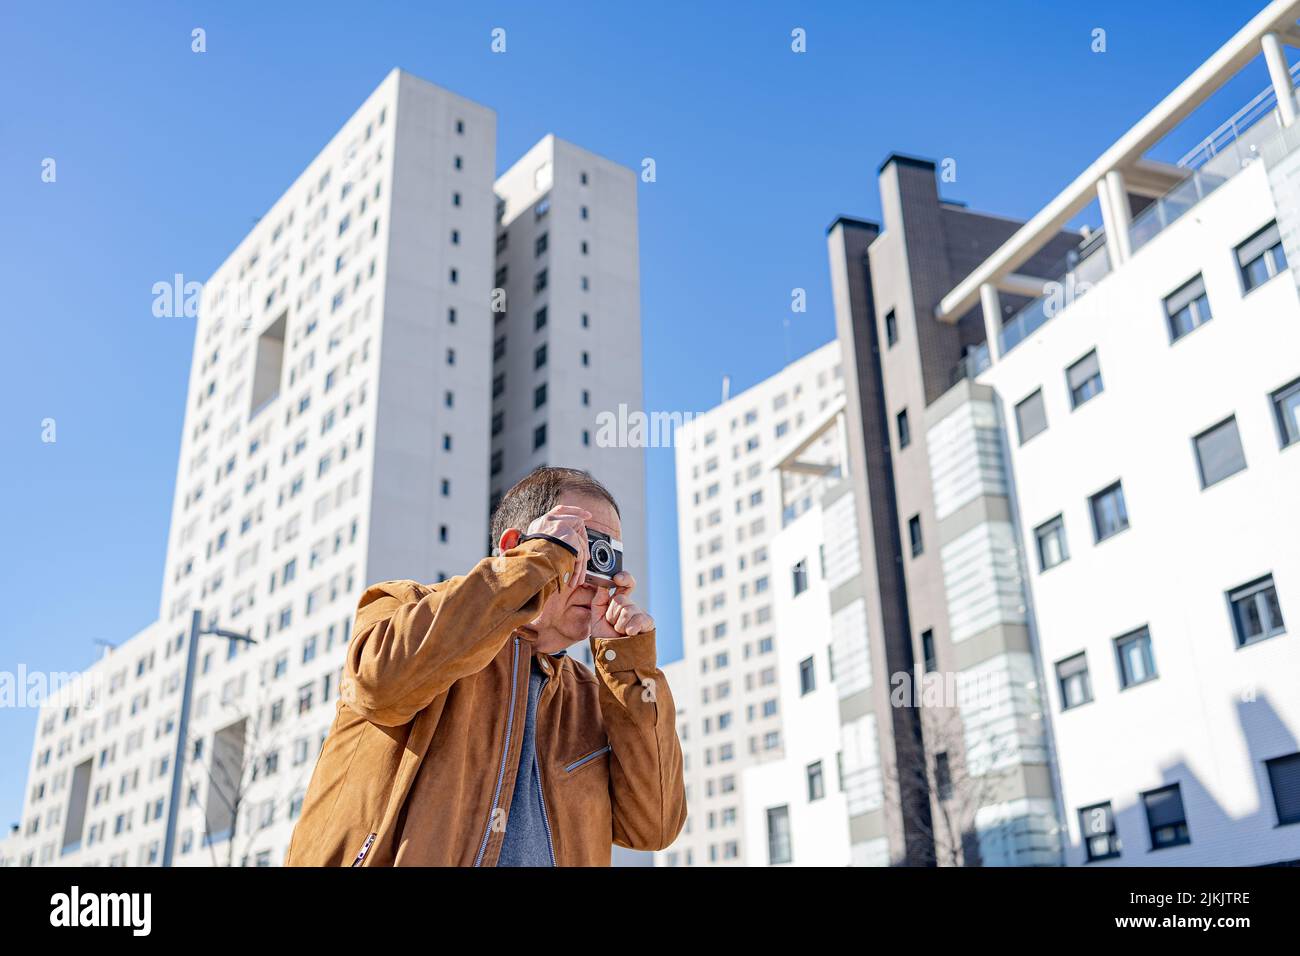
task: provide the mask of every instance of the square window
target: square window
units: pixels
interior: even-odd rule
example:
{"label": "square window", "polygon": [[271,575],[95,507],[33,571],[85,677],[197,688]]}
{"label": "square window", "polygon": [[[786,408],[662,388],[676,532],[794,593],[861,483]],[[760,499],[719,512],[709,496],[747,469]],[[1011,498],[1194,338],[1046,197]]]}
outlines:
{"label": "square window", "polygon": [[1091,702],[1093,698],[1091,689],[1090,678],[1085,653],[1082,652],[1058,662],[1055,666],[1063,711]]}
{"label": "square window", "polygon": [[1094,495],[1090,499],[1090,509],[1093,523],[1095,540],[1098,543],[1128,528],[1129,524],[1122,486],[1119,481]]}
{"label": "square window", "polygon": [[1145,808],[1152,850],[1187,844],[1191,842],[1179,784],[1169,786],[1142,794],[1142,800]]}
{"label": "square window", "polygon": [[1066,372],[1072,408],[1077,408],[1104,390],[1096,350],[1094,350],[1069,367]]}
{"label": "square window", "polygon": [[546,442],[546,425],[544,424],[535,427],[533,439],[533,449],[536,450],[544,446]]}
{"label": "square window", "polygon": [[1269,778],[1279,825],[1300,823],[1300,753],[1294,753],[1290,755],[1266,760],[1265,764]]}
{"label": "square window", "polygon": [[1300,441],[1300,378],[1273,393],[1270,397],[1274,412],[1282,448]]}
{"label": "square window", "polygon": [[1115,647],[1120,676],[1121,690],[1153,680],[1157,677],[1149,630],[1145,627],[1115,639]]}
{"label": "square window", "polygon": [[1277,594],[1272,575],[1268,575],[1240,587],[1227,594],[1237,646],[1241,647],[1285,633],[1285,627]]}
{"label": "square window", "polygon": [[1198,435],[1193,440],[1203,489],[1247,468],[1237,425],[1234,416]]}
{"label": "square window", "polygon": [[1040,571],[1045,571],[1067,560],[1069,556],[1065,530],[1062,516],[1059,515],[1035,529]]}
{"label": "square window", "polygon": [[1249,292],[1288,267],[1277,224],[1273,221],[1236,248],[1236,256],[1240,271],[1244,291]]}
{"label": "square window", "polygon": [[1079,809],[1080,826],[1089,862],[1120,856],[1120,845],[1111,804],[1108,802]]}
{"label": "square window", "polygon": [[1164,305],[1171,342],[1176,341],[1200,326],[1211,320],[1212,316],[1202,276],[1198,275],[1164,299]]}
{"label": "square window", "polygon": [[1047,429],[1047,419],[1041,389],[1034,392],[1015,406],[1015,412],[1019,437],[1019,444],[1023,444],[1033,437]]}

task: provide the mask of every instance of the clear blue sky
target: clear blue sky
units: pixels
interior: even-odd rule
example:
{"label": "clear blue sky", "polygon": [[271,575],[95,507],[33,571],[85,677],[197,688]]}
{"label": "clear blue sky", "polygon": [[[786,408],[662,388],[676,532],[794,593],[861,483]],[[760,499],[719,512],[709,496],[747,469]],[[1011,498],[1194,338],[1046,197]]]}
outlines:
{"label": "clear blue sky", "polygon": [[[652,3],[55,3],[8,1],[0,13],[0,296],[7,361],[0,392],[0,527],[2,531],[0,670],[72,671],[94,660],[96,639],[120,641],[156,618],[194,321],[153,317],[151,286],[176,274],[203,281],[392,67],[399,66],[496,109],[502,168],[548,131],[635,168],[646,155],[657,160],[658,182],[640,186],[642,300],[648,409],[699,411],[716,403],[723,373],[741,390],[834,336],[823,231],[837,214],[879,218],[874,170],[889,151],[957,160],[958,179],[944,193],[977,209],[1015,217],[1031,215],[1262,6],[1262,0],[1155,0],[1082,4],[989,3]],[[664,660],[680,656],[672,451],[648,453],[654,613],[660,619]],[[36,712],[0,709],[0,825],[18,820]],[[1174,158],[1268,82],[1259,64],[1202,110],[1162,158]],[[491,54],[488,33],[496,26],[508,30],[508,53]],[[791,289],[807,289],[808,312],[789,316]],[[790,52],[792,28],[807,29],[808,53]],[[190,52],[190,30],[207,30],[208,53]],[[57,444],[41,443],[41,420],[57,419]],[[41,183],[41,161],[57,159],[57,184]],[[1091,53],[1091,30],[1106,29],[1107,53]]]}

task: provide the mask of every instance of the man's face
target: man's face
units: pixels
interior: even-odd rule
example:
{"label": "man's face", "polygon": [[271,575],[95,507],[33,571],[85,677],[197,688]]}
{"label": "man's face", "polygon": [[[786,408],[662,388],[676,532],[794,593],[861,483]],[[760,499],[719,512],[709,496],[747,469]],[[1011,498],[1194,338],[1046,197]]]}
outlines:
{"label": "man's face", "polygon": [[[592,626],[591,604],[598,587],[593,583],[586,583],[575,588],[564,586],[544,604],[540,615],[532,624],[538,635],[538,648],[546,653],[554,653],[590,637]],[[587,510],[593,517],[586,522],[588,527],[606,534],[620,541],[622,537],[619,518],[613,507],[601,497],[572,493],[562,494],[558,504],[574,506]]]}

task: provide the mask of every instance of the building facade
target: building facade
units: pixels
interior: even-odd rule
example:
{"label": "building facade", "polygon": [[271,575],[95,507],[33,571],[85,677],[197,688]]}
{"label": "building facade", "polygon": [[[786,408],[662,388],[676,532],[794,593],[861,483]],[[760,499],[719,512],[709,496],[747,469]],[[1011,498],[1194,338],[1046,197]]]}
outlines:
{"label": "building facade", "polygon": [[[495,176],[496,117],[493,110],[394,69],[216,271],[202,291],[158,621],[110,652],[41,712],[16,856],[23,865],[149,865],[163,862],[191,621],[236,637],[199,637],[174,843],[174,865],[276,865],[282,860],[320,747],[335,712],[342,662],[356,603],[367,583],[395,578],[435,581],[464,571],[485,555],[491,498],[541,462],[589,468],[618,495],[635,572],[645,588],[643,458],[640,448],[599,448],[587,439],[600,408],[642,403],[634,173],[548,136],[498,182]],[[513,246],[550,277],[549,288],[512,289],[515,311],[493,311]],[[512,322],[508,356],[548,354],[497,394],[495,345]],[[495,418],[510,400],[531,403],[538,383],[549,390],[543,409],[510,407],[500,430]],[[517,220],[534,224],[544,203],[551,234],[525,235]]]}
{"label": "building facade", "polygon": [[[676,434],[676,466],[682,599],[684,666],[689,676],[684,745],[689,816],[684,831],[670,848],[655,855],[658,865],[743,865],[750,862],[745,851],[743,779],[747,767],[783,756],[780,686],[789,677],[778,673],[774,608],[772,542],[783,523],[781,486],[769,469],[769,456],[841,395],[841,373],[838,345],[829,343],[762,382],[687,422]],[[792,490],[812,480],[810,475],[789,475]]]}
{"label": "building facade", "polygon": [[[1294,447],[1300,435],[1300,308],[1291,264],[1300,261],[1294,80],[1281,48],[1300,44],[1294,2],[1268,6],[1036,215],[1023,223],[977,214],[939,198],[936,164],[893,155],[879,170],[884,226],[841,218],[830,229],[830,257],[850,423],[850,471],[856,471],[863,561],[872,567],[871,643],[893,685],[900,675],[923,693],[876,705],[892,717],[879,739],[891,787],[883,810],[893,862],[950,865],[1074,865],[1273,864],[1300,860],[1300,753],[1294,679],[1298,652],[1286,624],[1295,616]],[[1244,66],[1262,57],[1273,83],[1176,164],[1156,161],[1149,152]]]}

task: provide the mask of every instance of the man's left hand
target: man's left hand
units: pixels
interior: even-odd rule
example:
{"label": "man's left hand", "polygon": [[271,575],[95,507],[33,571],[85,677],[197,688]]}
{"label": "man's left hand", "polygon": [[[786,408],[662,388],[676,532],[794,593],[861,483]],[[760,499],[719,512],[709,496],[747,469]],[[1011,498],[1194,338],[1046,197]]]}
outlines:
{"label": "man's left hand", "polygon": [[650,614],[631,601],[629,594],[635,589],[636,581],[629,572],[621,571],[615,576],[613,594],[608,586],[599,586],[592,601],[592,638],[614,639],[632,636],[654,630],[656,624]]}

